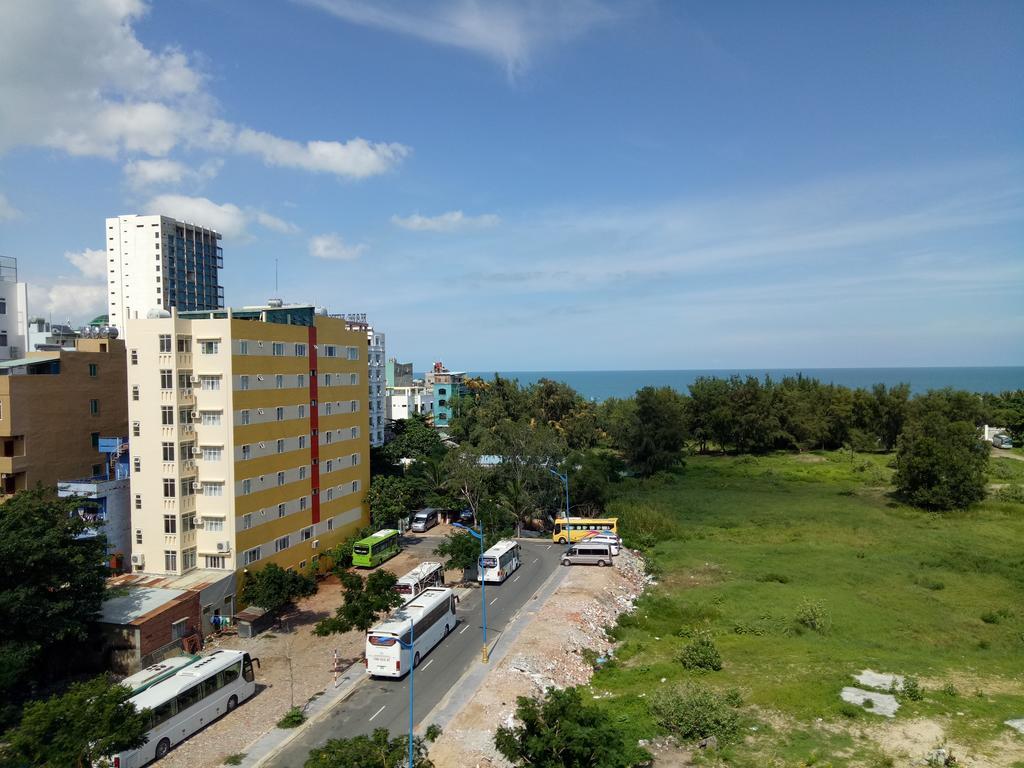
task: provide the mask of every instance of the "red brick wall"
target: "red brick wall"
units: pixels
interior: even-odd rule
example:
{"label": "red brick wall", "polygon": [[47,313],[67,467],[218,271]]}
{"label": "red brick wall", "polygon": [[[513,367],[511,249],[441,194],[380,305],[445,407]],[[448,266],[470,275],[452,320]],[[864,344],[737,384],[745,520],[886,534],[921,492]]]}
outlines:
{"label": "red brick wall", "polygon": [[144,657],[171,642],[171,625],[182,619],[186,619],[186,626],[192,625],[201,630],[199,592],[188,592],[166,606],[157,613],[147,616],[144,620],[132,623],[140,629],[140,653]]}

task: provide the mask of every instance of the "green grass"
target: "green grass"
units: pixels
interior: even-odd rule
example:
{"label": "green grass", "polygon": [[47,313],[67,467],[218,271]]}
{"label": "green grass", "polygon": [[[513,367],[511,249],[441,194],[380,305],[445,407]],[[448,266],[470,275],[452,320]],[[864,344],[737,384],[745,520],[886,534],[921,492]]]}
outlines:
{"label": "green grass", "polygon": [[[593,689],[613,693],[602,702],[641,739],[657,733],[643,698],[652,688],[696,679],[721,691],[738,687],[758,728],[745,743],[728,748],[728,765],[781,764],[882,765],[884,758],[871,743],[845,732],[827,734],[814,726],[817,718],[839,724],[880,722],[880,717],[864,712],[851,719],[838,694],[843,686],[855,684],[851,675],[865,668],[914,676],[923,680],[924,700],[905,702],[897,718],[949,716],[948,737],[979,744],[1007,732],[1001,721],[1024,715],[1024,695],[1018,678],[1024,645],[1024,504],[990,499],[970,511],[936,515],[909,508],[890,496],[891,456],[835,453],[761,457],[690,457],[684,470],[647,481],[628,480],[611,506],[626,540],[646,544],[658,582],[612,632],[621,642],[617,663],[595,675]],[[689,637],[709,632],[722,656],[721,672],[688,672],[677,660]],[[977,696],[959,681],[989,680],[996,693]],[[962,693],[954,698],[939,690],[945,682],[954,682]],[[767,734],[767,722],[785,723],[781,733]]]}

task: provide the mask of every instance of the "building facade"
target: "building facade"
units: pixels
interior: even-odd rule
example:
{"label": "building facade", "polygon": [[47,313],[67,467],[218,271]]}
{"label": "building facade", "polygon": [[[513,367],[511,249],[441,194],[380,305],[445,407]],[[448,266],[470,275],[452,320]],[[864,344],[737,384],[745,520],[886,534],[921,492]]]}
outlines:
{"label": "building facade", "polygon": [[329,317],[310,306],[273,303],[267,306],[205,312],[172,312],[171,317],[129,321],[128,371],[132,482],[133,565],[136,571],[172,575],[196,569],[237,570],[273,562],[288,569],[316,565],[321,553],[369,521],[363,498],[369,484],[365,334],[347,329],[345,320]]}
{"label": "building facade", "polygon": [[125,334],[128,320],[143,319],[152,311],[176,308],[183,311],[220,309],[224,306],[223,288],[219,285],[219,271],[224,264],[220,245],[221,235],[213,230],[160,215],[123,215],[106,219],[106,244],[108,268],[108,322]]}
{"label": "building facade", "polygon": [[431,371],[426,374],[426,384],[430,397],[430,407],[434,422],[434,426],[439,429],[444,429],[448,427],[454,414],[453,405],[453,398],[466,394],[465,373],[449,371],[441,362],[435,362]]}
{"label": "building facade", "polygon": [[0,360],[18,359],[29,351],[28,301],[26,284],[17,281],[17,259],[0,256]]}
{"label": "building facade", "polygon": [[125,343],[117,338],[75,339],[73,350],[31,353],[28,357],[0,363],[0,494],[4,495],[34,487],[38,482],[50,487],[65,479],[98,476],[104,471],[104,460],[98,452],[101,437],[128,434],[128,409]]}
{"label": "building facade", "polygon": [[387,408],[386,403],[387,394],[386,373],[386,353],[385,334],[376,330],[367,320],[365,314],[350,314],[345,316],[348,328],[365,334],[367,343],[368,400],[368,419],[370,446],[379,447],[384,445]]}

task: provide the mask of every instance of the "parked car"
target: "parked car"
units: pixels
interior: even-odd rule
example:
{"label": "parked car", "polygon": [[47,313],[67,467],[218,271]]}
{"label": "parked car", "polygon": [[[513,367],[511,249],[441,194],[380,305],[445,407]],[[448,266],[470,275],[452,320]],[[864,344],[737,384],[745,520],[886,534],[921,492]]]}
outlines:
{"label": "parked car", "polygon": [[613,556],[619,555],[621,546],[621,540],[616,533],[610,532],[596,531],[585,536],[579,543],[605,543],[609,545]]}
{"label": "parked car", "polygon": [[611,546],[605,542],[590,542],[585,539],[571,545],[563,555],[561,560],[562,566],[567,566],[579,564],[593,564],[601,567],[613,565]]}
{"label": "parked car", "polygon": [[464,509],[458,514],[457,521],[458,522],[463,525],[471,526],[475,524],[475,520],[472,511],[469,509]]}
{"label": "parked car", "polygon": [[424,508],[414,513],[412,517],[411,528],[412,532],[424,532],[437,525],[439,516],[437,510],[432,508]]}

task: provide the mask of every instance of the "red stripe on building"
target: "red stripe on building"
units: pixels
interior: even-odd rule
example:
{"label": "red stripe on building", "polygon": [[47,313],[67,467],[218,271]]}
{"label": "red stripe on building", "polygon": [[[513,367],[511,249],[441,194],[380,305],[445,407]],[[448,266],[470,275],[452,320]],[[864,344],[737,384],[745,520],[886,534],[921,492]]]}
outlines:
{"label": "red stripe on building", "polygon": [[317,330],[315,326],[310,326],[308,330],[308,345],[310,374],[309,379],[310,447],[312,500],[311,507],[313,524],[320,522],[319,473],[319,434],[318,401],[317,339]]}

